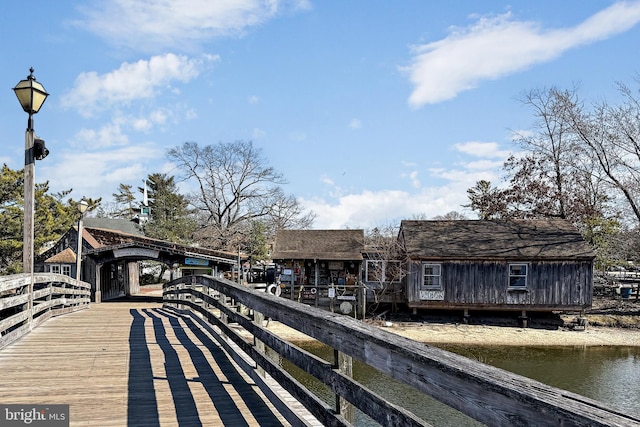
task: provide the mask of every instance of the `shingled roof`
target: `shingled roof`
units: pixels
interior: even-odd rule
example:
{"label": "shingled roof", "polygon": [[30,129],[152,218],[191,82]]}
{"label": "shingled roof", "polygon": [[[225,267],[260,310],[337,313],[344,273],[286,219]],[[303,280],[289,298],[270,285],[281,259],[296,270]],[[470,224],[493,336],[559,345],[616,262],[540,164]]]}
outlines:
{"label": "shingled roof", "polygon": [[225,263],[232,264],[236,262],[237,254],[224,251],[185,245],[177,243],[160,240],[136,234],[132,234],[117,230],[113,230],[91,227],[87,227],[82,230],[89,233],[98,245],[87,251],[88,254],[95,254],[119,248],[134,247],[146,247],[146,248],[208,259],[217,260]]}
{"label": "shingled roof", "polygon": [[76,253],[70,248],[66,248],[65,250],[52,256],[44,261],[45,263],[66,264],[72,264],[76,263]]}
{"label": "shingled roof", "polygon": [[567,221],[558,219],[543,219],[541,220],[517,220],[505,221],[483,220],[456,220],[434,221],[405,220],[401,222],[400,238],[404,241],[405,248],[409,257],[415,259],[536,259],[573,260],[577,259],[592,260],[596,254],[572,224]]}
{"label": "shingled roof", "polygon": [[275,260],[282,259],[293,259],[297,260],[306,259],[311,259],[343,261],[359,261],[363,259],[362,254],[364,247],[364,231],[360,229],[352,229],[348,230],[281,230],[277,234],[271,258]]}
{"label": "shingled roof", "polygon": [[105,229],[107,230],[118,231],[129,234],[143,236],[144,234],[140,226],[132,220],[116,218],[85,217],[83,221],[85,227],[90,228]]}

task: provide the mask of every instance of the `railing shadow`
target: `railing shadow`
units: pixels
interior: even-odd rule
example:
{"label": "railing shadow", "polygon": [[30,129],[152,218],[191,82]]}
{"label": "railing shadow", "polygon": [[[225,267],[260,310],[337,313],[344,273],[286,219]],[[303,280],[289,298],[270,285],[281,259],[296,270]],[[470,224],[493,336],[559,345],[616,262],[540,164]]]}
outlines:
{"label": "railing shadow", "polygon": [[[232,385],[254,418],[259,421],[261,426],[281,426],[282,424],[250,384],[238,372],[225,352],[189,318],[160,309],[130,309],[133,320],[130,335],[129,395],[128,404],[128,425],[160,426],[157,397],[153,381],[163,380],[167,382],[172,395],[178,425],[202,426],[195,398],[189,384],[195,382],[200,383],[216,409],[222,425],[229,426],[249,426],[236,402],[226,386]],[[150,350],[147,344],[145,325],[147,318],[152,321],[155,341],[163,353],[166,378],[153,375]],[[186,349],[198,376],[190,379],[185,375],[183,364],[175,346]],[[203,345],[212,356],[220,372],[220,377],[211,365],[204,350]],[[164,319],[167,319],[178,342],[168,336]],[[187,327],[200,343],[193,340],[185,330]]]}
{"label": "railing shadow", "polygon": [[128,387],[127,425],[134,426],[143,424],[151,427],[160,425],[157,400],[154,385],[154,379],[151,365],[150,352],[147,344],[145,327],[146,317],[140,314],[139,310],[131,309],[130,313],[133,318],[129,338],[129,348],[130,349]]}

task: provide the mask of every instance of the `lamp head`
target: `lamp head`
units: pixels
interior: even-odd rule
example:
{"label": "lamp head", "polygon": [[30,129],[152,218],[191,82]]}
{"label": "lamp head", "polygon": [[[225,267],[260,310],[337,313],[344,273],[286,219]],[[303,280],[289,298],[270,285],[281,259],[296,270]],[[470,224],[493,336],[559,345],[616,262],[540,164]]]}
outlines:
{"label": "lamp head", "polygon": [[80,213],[83,214],[85,213],[89,205],[87,201],[83,198],[77,204],[77,208]]}
{"label": "lamp head", "polygon": [[21,80],[13,89],[24,111],[31,115],[38,112],[49,94],[46,91],[42,84],[38,83],[33,73],[34,69],[30,67],[30,74],[26,80]]}

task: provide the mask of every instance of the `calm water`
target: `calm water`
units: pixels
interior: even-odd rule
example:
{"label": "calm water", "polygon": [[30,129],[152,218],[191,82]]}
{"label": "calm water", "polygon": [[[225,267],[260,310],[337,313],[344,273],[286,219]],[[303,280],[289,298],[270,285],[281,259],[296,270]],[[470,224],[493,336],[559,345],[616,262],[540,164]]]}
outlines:
{"label": "calm water", "polygon": [[[640,347],[530,347],[440,345],[439,347],[494,366],[540,381],[549,385],[571,391],[614,406],[628,413],[640,414]],[[473,426],[482,425],[460,413],[378,372],[367,365],[354,361],[353,371],[355,379],[387,399],[404,407],[435,426]],[[334,397],[326,387],[310,376],[285,362],[283,364],[295,377],[327,402],[334,403]],[[305,342],[297,345],[329,361],[333,360],[333,351],[324,345]],[[373,426],[378,424],[359,412],[356,416],[356,426]]]}

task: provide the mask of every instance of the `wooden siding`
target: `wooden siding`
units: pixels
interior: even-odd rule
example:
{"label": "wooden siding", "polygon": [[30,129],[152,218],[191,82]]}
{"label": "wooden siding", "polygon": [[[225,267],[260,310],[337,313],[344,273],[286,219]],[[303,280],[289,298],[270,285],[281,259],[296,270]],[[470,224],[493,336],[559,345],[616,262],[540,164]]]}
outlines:
{"label": "wooden siding", "polygon": [[420,300],[420,292],[422,280],[422,262],[410,262],[407,280],[407,296],[410,307],[454,308],[550,310],[573,309],[584,309],[592,304],[592,261],[529,262],[519,261],[528,265],[527,286],[522,289],[508,289],[509,262],[503,261],[429,261],[442,264],[441,283],[444,294],[444,300]]}

